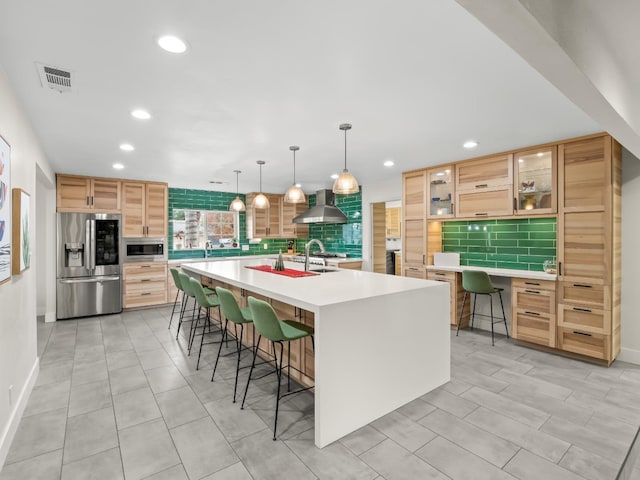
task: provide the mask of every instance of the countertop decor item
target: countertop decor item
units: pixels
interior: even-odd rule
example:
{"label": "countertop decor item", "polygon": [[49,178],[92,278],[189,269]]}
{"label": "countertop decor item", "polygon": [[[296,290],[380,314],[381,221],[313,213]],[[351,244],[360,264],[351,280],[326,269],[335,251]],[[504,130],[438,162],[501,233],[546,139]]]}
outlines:
{"label": "countertop decor item", "polygon": [[293,152],[293,183],[288,189],[285,194],[284,199],[284,203],[290,203],[294,204],[299,203],[306,203],[306,198],[304,193],[300,186],[296,183],[295,170],[295,156],[296,152],[301,148],[295,145],[288,148]]}
{"label": "countertop decor item", "polygon": [[285,270],[284,263],[281,250],[280,249],[278,257],[275,263],[274,270],[279,271],[283,271]]}
{"label": "countertop decor item", "polygon": [[256,163],[259,165],[260,171],[260,187],[259,194],[255,196],[252,202],[252,208],[261,209],[269,208],[270,204],[268,199],[262,192],[262,167],[266,162],[262,160],[258,160]]}
{"label": "countertop decor item", "polygon": [[236,190],[237,194],[235,199],[231,203],[229,207],[229,211],[235,211],[239,212],[247,210],[245,204],[239,197],[239,191],[238,184],[239,174],[242,172],[238,170],[234,170],[234,173],[236,173]]}
{"label": "countertop decor item", "polygon": [[348,171],[347,166],[347,131],[351,129],[352,125],[348,123],[344,123],[338,127],[345,132],[345,162],[343,171],[335,181],[333,187],[333,192],[336,194],[351,194],[359,192],[359,187],[357,179]]}

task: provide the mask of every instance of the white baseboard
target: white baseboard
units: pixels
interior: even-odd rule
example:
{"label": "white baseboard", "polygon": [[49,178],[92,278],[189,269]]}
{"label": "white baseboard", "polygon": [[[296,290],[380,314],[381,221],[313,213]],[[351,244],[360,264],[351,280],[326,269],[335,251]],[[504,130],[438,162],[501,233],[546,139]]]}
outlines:
{"label": "white baseboard", "polygon": [[46,312],[45,315],[45,320],[44,318],[45,323],[54,322],[57,320],[55,311],[51,312]]}
{"label": "white baseboard", "polygon": [[640,350],[633,349],[622,347],[618,356],[617,360],[637,365],[640,365]]}
{"label": "white baseboard", "polygon": [[19,395],[15,400],[14,407],[9,417],[7,424],[4,428],[0,437],[0,467],[4,464],[5,460],[23,414],[27,404],[34,385],[37,379],[39,371],[39,357],[36,357],[34,364],[31,370],[22,390]]}

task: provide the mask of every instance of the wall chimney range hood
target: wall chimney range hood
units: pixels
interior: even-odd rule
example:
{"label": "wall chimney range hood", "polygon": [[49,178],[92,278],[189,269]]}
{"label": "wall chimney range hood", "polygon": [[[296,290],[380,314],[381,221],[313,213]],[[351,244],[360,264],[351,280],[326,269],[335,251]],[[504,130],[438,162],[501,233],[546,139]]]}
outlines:
{"label": "wall chimney range hood", "polygon": [[345,214],[338,208],[334,205],[334,192],[328,190],[320,190],[316,192],[316,205],[299,215],[293,218],[292,223],[315,223],[334,224],[347,223],[348,220]]}

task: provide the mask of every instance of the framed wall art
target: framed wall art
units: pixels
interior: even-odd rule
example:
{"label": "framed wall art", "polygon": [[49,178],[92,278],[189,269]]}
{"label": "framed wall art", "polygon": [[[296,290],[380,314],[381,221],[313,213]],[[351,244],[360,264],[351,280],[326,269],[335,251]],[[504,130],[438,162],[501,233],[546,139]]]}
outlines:
{"label": "framed wall art", "polygon": [[12,243],[13,252],[12,259],[12,275],[20,274],[30,266],[30,258],[31,254],[30,245],[30,225],[29,221],[30,207],[30,194],[19,188],[14,188],[12,198],[13,206],[12,204],[13,213],[12,224],[13,228]]}
{"label": "framed wall art", "polygon": [[0,135],[0,284],[1,284],[11,279],[11,244],[12,240],[11,229],[12,220],[11,201],[11,186],[10,181],[11,175],[10,146]]}

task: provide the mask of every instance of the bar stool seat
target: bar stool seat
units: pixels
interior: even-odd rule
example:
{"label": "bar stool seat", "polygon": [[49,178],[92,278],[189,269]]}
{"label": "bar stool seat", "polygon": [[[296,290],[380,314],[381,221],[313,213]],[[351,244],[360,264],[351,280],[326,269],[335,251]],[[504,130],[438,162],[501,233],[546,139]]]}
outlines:
{"label": "bar stool seat", "polygon": [[[254,348],[253,360],[247,381],[241,408],[244,408],[248,390],[261,338],[264,337],[271,341],[277,378],[278,382],[277,386],[275,415],[273,433],[273,440],[276,440],[279,401],[286,396],[298,393],[313,388],[313,386],[305,387],[292,391],[290,389],[290,369],[296,367],[291,367],[290,360],[290,344],[288,349],[289,355],[287,370],[287,392],[281,395],[281,382],[283,367],[284,341],[289,342],[310,336],[314,348],[314,328],[292,320],[279,320],[272,306],[267,302],[249,296],[248,301],[255,328],[259,333],[258,341]],[[276,344],[280,345],[280,357],[278,362]]]}
{"label": "bar stool seat", "polygon": [[[191,291],[193,292],[196,302],[199,307],[198,316],[194,327],[193,322],[190,334],[189,351],[197,333],[198,325],[200,317],[200,310],[205,308],[205,321],[202,327],[202,331],[196,370],[198,370],[203,346],[206,327],[211,325],[211,308],[217,307],[218,309],[219,330],[221,334],[220,343],[224,340],[226,334],[226,330],[223,331],[221,322],[220,307],[220,302],[217,296],[213,295],[207,295],[205,289],[197,279],[193,278],[189,278]],[[207,344],[214,343],[219,343],[216,341],[212,342],[208,342]],[[191,337],[191,332],[194,335]]]}
{"label": "bar stool seat", "polygon": [[[507,338],[509,338],[508,330],[501,293],[504,289],[493,286],[489,276],[485,271],[473,270],[462,270],[462,284],[464,291],[463,300],[457,325],[456,337],[458,336],[461,322],[467,297],[467,294],[474,294],[471,321],[471,328],[473,328],[477,295],[485,295],[489,296],[492,342],[492,346],[494,346],[494,323],[504,322],[505,329]],[[502,311],[502,317],[494,321],[492,294],[498,294]]]}

